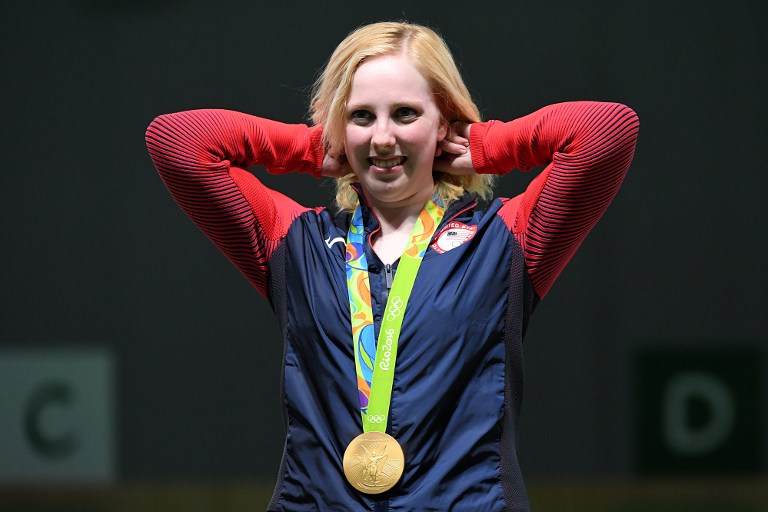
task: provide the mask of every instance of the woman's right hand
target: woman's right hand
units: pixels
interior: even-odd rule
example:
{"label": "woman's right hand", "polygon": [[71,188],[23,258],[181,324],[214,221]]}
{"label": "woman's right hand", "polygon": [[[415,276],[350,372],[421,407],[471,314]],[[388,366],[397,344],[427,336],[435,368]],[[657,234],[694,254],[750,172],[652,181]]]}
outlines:
{"label": "woman's right hand", "polygon": [[346,158],[343,154],[335,158],[329,154],[325,154],[324,156],[320,174],[325,177],[335,178],[339,178],[344,176],[350,172],[347,164],[346,166]]}
{"label": "woman's right hand", "polygon": [[433,167],[437,171],[455,175],[472,175],[477,173],[472,160],[470,141],[470,134],[472,123],[458,121],[451,124],[445,139],[439,142]]}

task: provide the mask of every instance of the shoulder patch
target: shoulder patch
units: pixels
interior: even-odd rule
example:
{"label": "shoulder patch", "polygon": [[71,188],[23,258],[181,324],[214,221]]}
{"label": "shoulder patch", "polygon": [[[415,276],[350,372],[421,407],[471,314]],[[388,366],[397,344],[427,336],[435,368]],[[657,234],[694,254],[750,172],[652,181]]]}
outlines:
{"label": "shoulder patch", "polygon": [[431,245],[432,248],[440,254],[444,253],[462,245],[473,238],[478,230],[476,225],[471,226],[459,222],[451,221],[442,228]]}

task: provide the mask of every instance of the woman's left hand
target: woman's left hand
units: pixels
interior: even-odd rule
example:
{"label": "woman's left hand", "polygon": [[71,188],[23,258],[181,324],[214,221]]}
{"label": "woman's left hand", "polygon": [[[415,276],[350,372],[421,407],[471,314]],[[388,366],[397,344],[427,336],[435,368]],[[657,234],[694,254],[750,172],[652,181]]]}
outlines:
{"label": "woman's left hand", "polygon": [[469,175],[476,174],[471,155],[471,149],[469,145],[469,140],[472,123],[458,121],[451,124],[449,128],[448,133],[444,139],[438,143],[433,167],[437,171],[455,175]]}

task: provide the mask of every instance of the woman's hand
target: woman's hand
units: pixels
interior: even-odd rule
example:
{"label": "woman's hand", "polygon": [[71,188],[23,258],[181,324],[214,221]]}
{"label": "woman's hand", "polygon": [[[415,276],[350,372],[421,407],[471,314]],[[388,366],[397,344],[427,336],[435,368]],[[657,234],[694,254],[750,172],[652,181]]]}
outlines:
{"label": "woman's hand", "polygon": [[476,174],[471,155],[471,149],[469,146],[469,139],[472,124],[466,122],[458,121],[451,124],[449,128],[448,133],[444,139],[438,143],[433,167],[437,171],[455,175],[469,175]]}
{"label": "woman's hand", "polygon": [[340,178],[351,172],[346,162],[346,157],[342,155],[335,157],[325,153],[321,169],[321,174],[323,177]]}

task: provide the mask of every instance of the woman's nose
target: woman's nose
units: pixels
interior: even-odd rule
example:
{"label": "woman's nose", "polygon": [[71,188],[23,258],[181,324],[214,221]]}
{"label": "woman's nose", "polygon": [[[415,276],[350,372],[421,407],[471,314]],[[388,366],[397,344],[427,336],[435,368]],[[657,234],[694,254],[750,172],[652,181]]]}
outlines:
{"label": "woman's nose", "polygon": [[382,120],[375,123],[371,141],[373,146],[376,147],[387,148],[395,145],[395,138],[391,123],[387,120]]}

